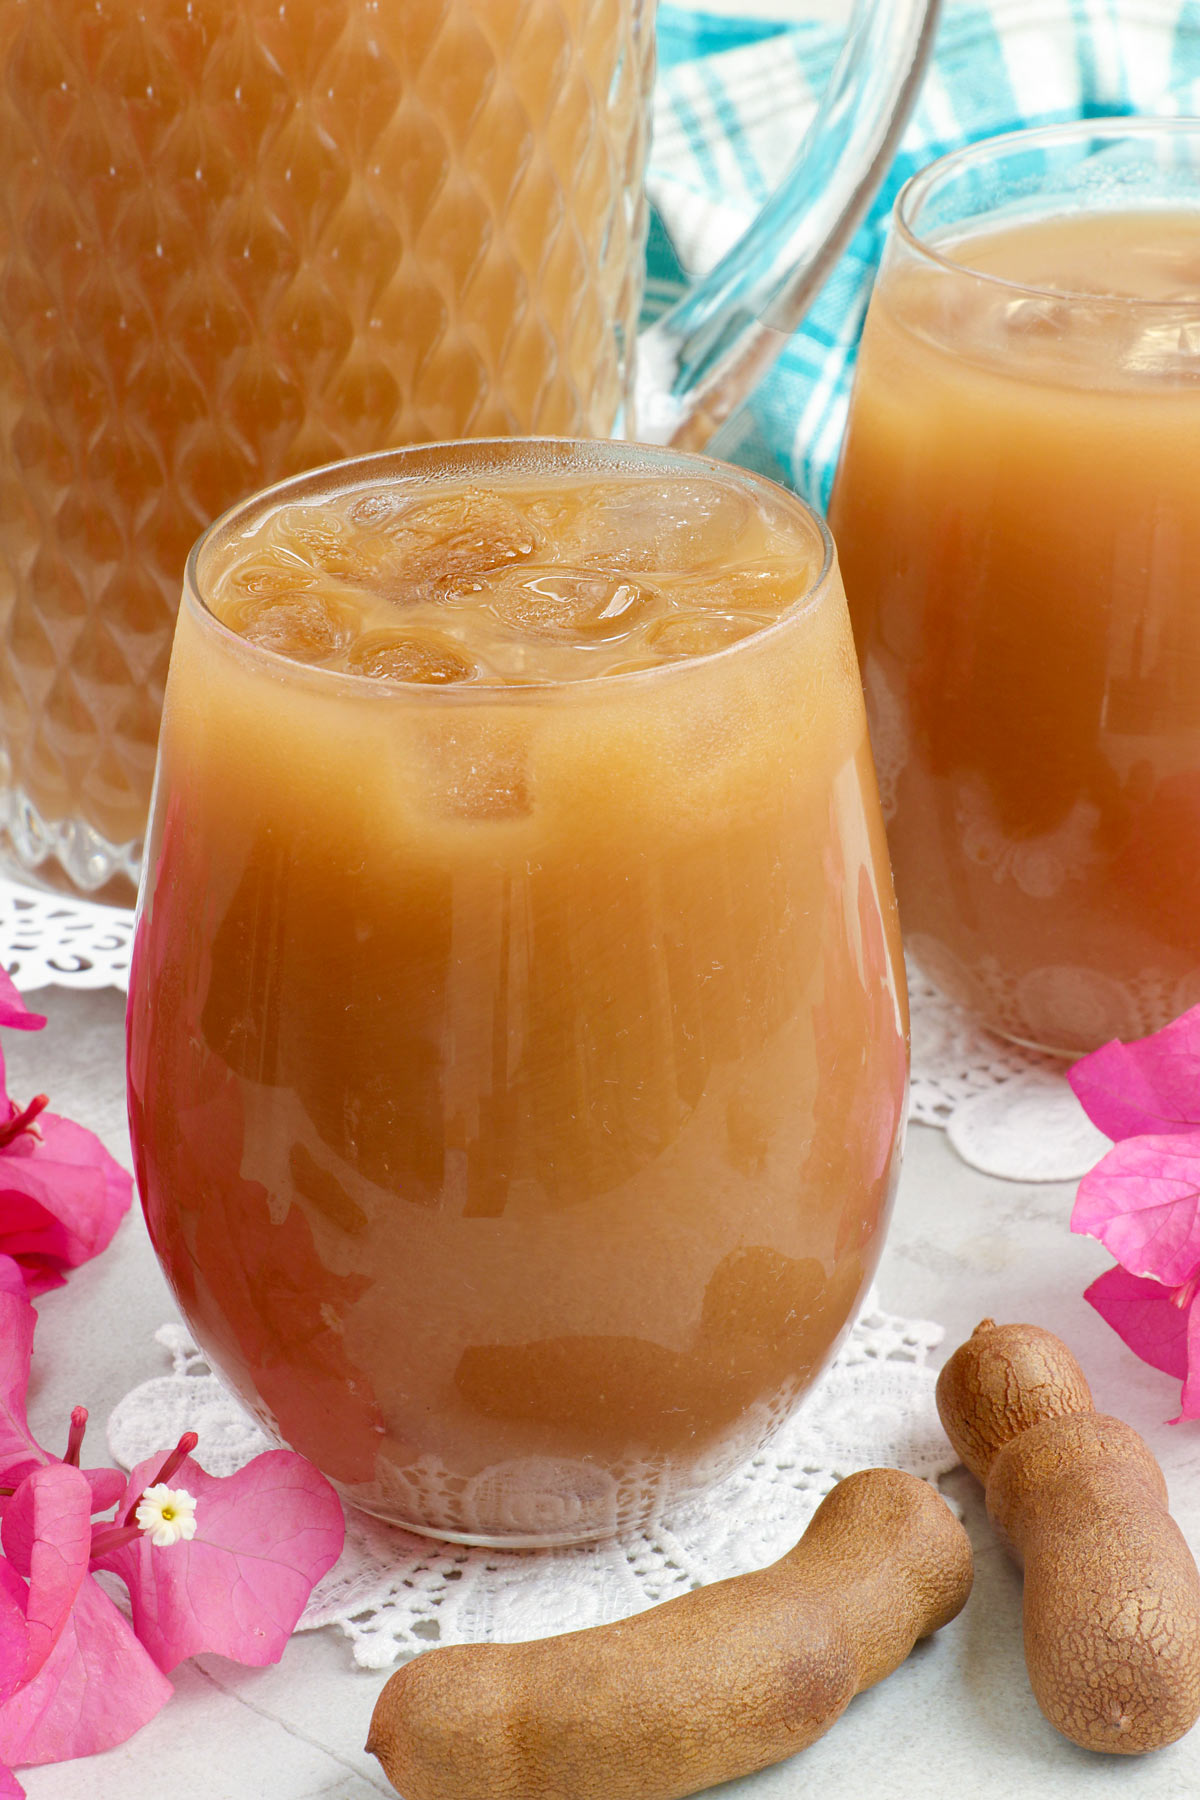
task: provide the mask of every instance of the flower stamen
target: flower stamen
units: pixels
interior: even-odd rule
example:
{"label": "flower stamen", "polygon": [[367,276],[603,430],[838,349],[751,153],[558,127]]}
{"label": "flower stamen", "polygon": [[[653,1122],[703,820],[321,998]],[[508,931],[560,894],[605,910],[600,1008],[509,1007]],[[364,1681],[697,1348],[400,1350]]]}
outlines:
{"label": "flower stamen", "polygon": [[[167,1484],[186,1458],[198,1444],[198,1434],[190,1430],[182,1435],[176,1447],[166,1456],[150,1487]],[[130,1506],[123,1521],[125,1527],[133,1526],[136,1521],[139,1507],[147,1489]]]}
{"label": "flower stamen", "polygon": [[13,1102],[9,1101],[12,1112],[7,1122],[0,1126],[0,1150],[4,1149],[22,1134],[27,1133],[39,1141],[43,1141],[41,1132],[35,1121],[49,1104],[49,1097],[44,1094],[37,1094],[24,1110],[18,1110]]}
{"label": "flower stamen", "polygon": [[1200,1284],[1200,1271],[1191,1277],[1188,1281],[1170,1292],[1171,1303],[1176,1307],[1182,1310],[1187,1310],[1191,1305]]}
{"label": "flower stamen", "polygon": [[63,1459],[64,1464],[78,1468],[80,1464],[80,1454],[89,1415],[87,1409],[77,1405],[72,1411],[67,1447]]}

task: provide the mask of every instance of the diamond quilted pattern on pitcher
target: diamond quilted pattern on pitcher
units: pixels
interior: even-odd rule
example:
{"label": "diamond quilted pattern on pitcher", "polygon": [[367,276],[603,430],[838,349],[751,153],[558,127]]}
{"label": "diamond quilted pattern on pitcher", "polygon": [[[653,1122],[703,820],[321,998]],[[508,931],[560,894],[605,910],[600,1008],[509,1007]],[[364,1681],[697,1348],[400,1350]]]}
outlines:
{"label": "diamond quilted pattern on pitcher", "polygon": [[0,0],[0,492],[20,500],[0,512],[0,766],[11,763],[9,854],[49,881],[125,899],[137,874],[171,629],[188,545],[211,518],[246,492],[306,466],[415,439],[513,433],[609,434],[628,396],[645,227],[641,186],[652,31],[638,0],[294,0],[116,0],[100,14],[72,0]]}

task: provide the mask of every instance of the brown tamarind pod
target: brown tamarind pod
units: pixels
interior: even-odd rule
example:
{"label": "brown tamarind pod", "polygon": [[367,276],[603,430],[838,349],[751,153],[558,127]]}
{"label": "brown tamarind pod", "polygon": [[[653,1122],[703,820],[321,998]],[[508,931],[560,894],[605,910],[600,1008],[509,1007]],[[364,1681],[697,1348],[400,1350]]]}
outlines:
{"label": "brown tamarind pod", "polygon": [[967,1466],[984,1482],[988,1514],[997,1535],[1024,1570],[1024,1640],[1031,1687],[1044,1714],[1063,1734],[1086,1749],[1134,1755],[1172,1743],[1200,1717],[1200,1575],[1186,1542],[1168,1511],[1165,1478],[1147,1445],[1129,1425],[1093,1411],[1087,1382],[1067,1347],[1040,1327],[984,1323],[948,1362],[938,1382],[938,1406],[947,1435]]}
{"label": "brown tamarind pod", "polygon": [[1081,1367],[1065,1344],[1052,1333],[1034,1325],[998,1325],[986,1318],[943,1367],[937,1383],[937,1403],[944,1429],[963,1463],[985,1486],[994,1457],[1005,1444],[1039,1420],[1093,1411],[1093,1397]]}
{"label": "brown tamarind pod", "polygon": [[882,1679],[902,1662],[917,1641],[951,1620],[963,1607],[973,1578],[969,1540],[939,1494],[918,1478],[889,1468],[849,1476],[825,1498],[797,1546],[770,1567],[684,1594],[626,1621],[525,1644],[455,1646],[423,1653],[391,1677],[377,1700],[367,1745],[405,1800],[675,1800],[785,1759],[814,1741],[834,1723],[856,1693]]}

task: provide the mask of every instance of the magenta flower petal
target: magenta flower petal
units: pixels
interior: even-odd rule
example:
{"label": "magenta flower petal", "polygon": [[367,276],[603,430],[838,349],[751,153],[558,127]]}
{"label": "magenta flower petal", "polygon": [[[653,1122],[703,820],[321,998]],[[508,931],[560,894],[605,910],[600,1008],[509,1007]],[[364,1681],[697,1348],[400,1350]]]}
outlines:
{"label": "magenta flower petal", "polygon": [[106,1512],[119,1502],[125,1492],[126,1480],[122,1471],[109,1467],[85,1469],[81,1471],[91,1490],[91,1513]]}
{"label": "magenta flower petal", "polygon": [[111,1157],[94,1133],[64,1118],[43,1112],[37,1121],[43,1139],[40,1143],[26,1132],[0,1148],[0,1251],[20,1262],[27,1272],[27,1286],[38,1292],[57,1282],[61,1268],[74,1268],[106,1248],[132,1199],[132,1177]]}
{"label": "magenta flower petal", "polygon": [[30,1464],[41,1464],[51,1460],[34,1440],[26,1419],[25,1400],[30,1371],[36,1314],[29,1302],[6,1292],[0,1292],[0,1477],[8,1485],[16,1485],[8,1479],[12,1472]]}
{"label": "magenta flower petal", "polygon": [[19,1783],[14,1773],[8,1768],[0,1766],[0,1800],[27,1800],[26,1791]]}
{"label": "magenta flower petal", "polygon": [[1188,1311],[1174,1303],[1171,1291],[1157,1282],[1131,1274],[1118,1266],[1101,1275],[1085,1292],[1084,1297],[1140,1359],[1182,1381],[1188,1373]]}
{"label": "magenta flower petal", "polygon": [[153,1717],[174,1691],[136,1639],[122,1613],[88,1575],[79,1588],[71,1614],[51,1654],[36,1676],[18,1688],[0,1707],[0,1765],[44,1764],[94,1754],[124,1742]]}
{"label": "magenta flower petal", "polygon": [[1200,1009],[1198,1005],[1153,1035],[1126,1043],[1114,1040],[1074,1064],[1067,1076],[1089,1119],[1114,1141],[1144,1134],[1158,1135],[1200,1128]]}
{"label": "magenta flower petal", "polygon": [[[140,1646],[122,1615],[89,1575],[91,1487],[80,1471],[59,1462],[35,1470],[20,1486],[5,1509],[1,1533],[6,1559],[0,1560],[0,1620],[9,1648],[9,1667],[0,1659],[0,1674],[10,1678],[0,1688],[0,1765],[41,1764],[94,1753],[122,1742],[157,1712],[173,1690]],[[21,1625],[19,1649],[13,1654],[14,1623]]]}
{"label": "magenta flower petal", "polygon": [[29,1681],[49,1659],[69,1619],[81,1585],[87,1575],[91,1536],[91,1493],[80,1471],[60,1463],[37,1469],[22,1482],[6,1508],[0,1530],[0,1541],[11,1566],[30,1582],[25,1610],[28,1660],[24,1680]]}
{"label": "magenta flower petal", "polygon": [[0,1557],[0,1705],[4,1702],[26,1675],[29,1661],[27,1636],[25,1626],[25,1610],[28,1594],[26,1585],[5,1558]]}
{"label": "magenta flower petal", "polygon": [[27,1296],[26,1280],[21,1267],[11,1256],[0,1252],[0,1293],[8,1294],[23,1299]]}
{"label": "magenta flower petal", "polygon": [[[113,1571],[126,1582],[132,1598],[134,1630],[159,1667],[166,1672],[194,1653],[215,1652],[254,1667],[277,1662],[315,1584],[340,1556],[344,1537],[344,1515],[334,1490],[306,1460],[290,1451],[265,1452],[231,1477],[211,1477],[189,1456],[171,1478],[171,1484],[190,1493],[196,1501],[194,1538],[157,1549],[144,1537],[98,1558],[93,1565]],[[132,1504],[155,1478],[160,1458],[141,1463],[131,1474],[122,1510]]]}
{"label": "magenta flower petal", "polygon": [[23,1278],[23,1291],[28,1298],[35,1299],[47,1292],[52,1291],[65,1285],[66,1277],[54,1264],[42,1261],[35,1256],[26,1256],[15,1266],[21,1271]]}
{"label": "magenta flower petal", "polygon": [[1181,1398],[1181,1412],[1172,1423],[1200,1418],[1200,1306],[1193,1292],[1187,1311],[1187,1373],[1184,1380]]}
{"label": "magenta flower petal", "polygon": [[1186,1283],[1200,1266],[1200,1132],[1167,1136],[1130,1138],[1117,1143],[1080,1182],[1071,1219],[1071,1230],[1097,1238],[1131,1274],[1149,1276],[1172,1289]]}
{"label": "magenta flower petal", "polygon": [[5,971],[0,970],[0,1026],[28,1030],[37,1030],[43,1028],[47,1022],[45,1016],[36,1014],[27,1008],[16,986]]}

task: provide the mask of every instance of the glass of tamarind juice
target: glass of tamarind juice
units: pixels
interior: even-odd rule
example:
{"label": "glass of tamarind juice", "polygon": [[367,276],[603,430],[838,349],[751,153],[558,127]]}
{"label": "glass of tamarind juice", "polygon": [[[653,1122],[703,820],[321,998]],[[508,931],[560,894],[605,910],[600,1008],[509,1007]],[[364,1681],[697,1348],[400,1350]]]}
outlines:
{"label": "glass of tamarind juice", "polygon": [[830,519],[840,547],[864,675],[906,942],[925,972],[999,1033],[1066,1054],[1151,1032],[1200,997],[1200,122],[1091,121],[983,142],[934,164],[904,189],[866,327]]}
{"label": "glass of tamarind juice", "polygon": [[272,1435],[307,1455],[360,1507],[433,1536],[515,1547],[619,1533],[710,1485],[763,1443],[812,1382],[852,1317],[879,1254],[897,1168],[906,1082],[907,1015],[886,849],[844,596],[828,532],[798,500],[758,477],[697,457],[615,443],[511,440],[416,447],[335,465],[266,490],[219,519],[191,553],[172,659],[129,1002],[130,1108],[138,1178],[153,1243],[199,1343]]}

